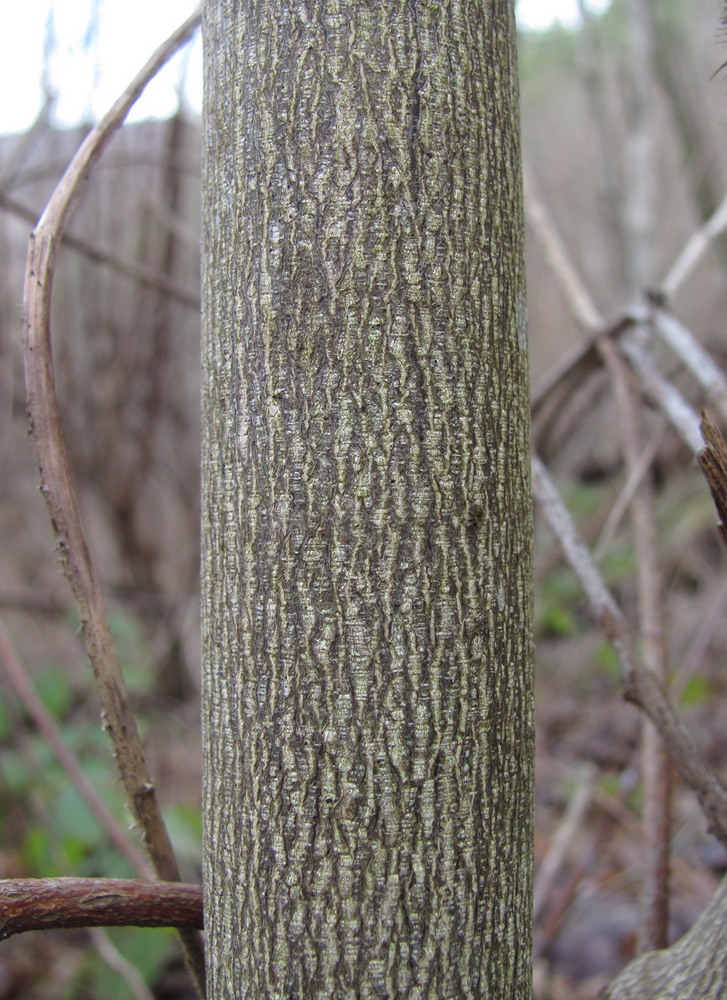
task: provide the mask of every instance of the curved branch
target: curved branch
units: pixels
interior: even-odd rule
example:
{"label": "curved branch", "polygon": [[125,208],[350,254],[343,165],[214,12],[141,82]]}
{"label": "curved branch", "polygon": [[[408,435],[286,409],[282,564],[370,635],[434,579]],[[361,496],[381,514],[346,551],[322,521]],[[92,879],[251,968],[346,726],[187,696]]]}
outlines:
{"label": "curved branch", "polygon": [[[88,548],[73,484],[55,388],[51,344],[50,313],[55,262],[63,234],[86,178],[142,91],[167,60],[192,36],[200,21],[199,12],[186,20],[158,50],[83,142],[50,199],[29,244],[24,293],[23,318],[24,353],[30,426],[36,441],[41,483],[65,571],[76,600],[84,636],[99,692],[103,724],[109,732],[128,802],[157,876],[166,881],[179,881],[181,876],[147,766],[109,626],[103,594]],[[202,996],[204,992],[204,966],[202,941],[197,934],[184,933],[182,937],[189,964]]]}

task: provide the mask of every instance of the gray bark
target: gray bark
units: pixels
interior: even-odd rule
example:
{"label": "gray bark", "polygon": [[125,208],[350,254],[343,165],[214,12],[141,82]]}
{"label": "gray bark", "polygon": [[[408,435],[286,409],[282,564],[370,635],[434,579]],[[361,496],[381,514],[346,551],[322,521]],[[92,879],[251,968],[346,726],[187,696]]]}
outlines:
{"label": "gray bark", "polygon": [[604,1000],[722,1000],[727,994],[727,880],[723,880],[711,903],[691,930],[668,949],[649,952],[632,961],[612,983],[604,994]]}
{"label": "gray bark", "polygon": [[204,880],[210,998],[529,997],[532,836],[531,526],[522,218],[513,4],[507,0],[377,3],[348,0],[207,1],[205,12],[203,427]]}

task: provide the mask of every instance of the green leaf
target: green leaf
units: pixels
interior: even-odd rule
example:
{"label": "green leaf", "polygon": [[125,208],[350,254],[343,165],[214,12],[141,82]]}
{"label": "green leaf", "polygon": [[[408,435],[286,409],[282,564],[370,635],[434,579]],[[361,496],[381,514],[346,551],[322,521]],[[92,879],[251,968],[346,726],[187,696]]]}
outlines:
{"label": "green leaf", "polygon": [[694,675],[688,680],[681,693],[679,699],[680,706],[686,707],[697,706],[705,704],[711,697],[713,693],[712,685],[708,679],[700,675]]}
{"label": "green leaf", "polygon": [[28,794],[31,784],[26,763],[21,754],[14,750],[4,749],[0,761],[0,774],[5,790],[16,797],[22,797]]}
{"label": "green leaf", "polygon": [[12,730],[10,719],[4,705],[0,701],[0,743],[9,740]]}
{"label": "green leaf", "polygon": [[539,617],[539,630],[544,634],[552,636],[569,636],[577,633],[578,627],[576,620],[569,610],[561,606],[551,604],[541,609]]}
{"label": "green leaf", "polygon": [[618,656],[613,647],[608,643],[599,644],[595,659],[597,664],[606,674],[611,679],[616,682],[621,682],[622,670]]}
{"label": "green leaf", "polygon": [[[156,929],[134,928],[109,928],[107,933],[113,945],[131,965],[137,969],[141,977],[150,987],[161,972],[175,944],[175,934],[173,930],[165,928]],[[106,963],[99,958],[94,962],[90,973],[87,994],[96,997],[102,997],[106,1000],[134,1000],[132,993],[124,980],[117,974],[111,971]]]}
{"label": "green leaf", "polygon": [[34,826],[28,830],[22,842],[21,855],[25,866],[30,877],[41,877],[55,870],[55,855],[53,837],[53,833],[49,828]]}
{"label": "green leaf", "polygon": [[63,719],[71,708],[76,697],[76,693],[66,673],[60,667],[50,666],[34,678],[35,691],[48,712],[56,719]]}
{"label": "green leaf", "polygon": [[202,816],[199,808],[182,804],[178,804],[165,809],[165,817],[172,842],[177,856],[181,864],[190,866],[199,867],[201,856],[202,828]]}

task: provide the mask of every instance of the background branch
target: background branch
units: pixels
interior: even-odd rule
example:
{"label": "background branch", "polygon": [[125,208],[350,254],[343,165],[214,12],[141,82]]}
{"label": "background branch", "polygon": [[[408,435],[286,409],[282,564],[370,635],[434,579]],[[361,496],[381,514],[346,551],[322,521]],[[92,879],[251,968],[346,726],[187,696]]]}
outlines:
{"label": "background branch", "polygon": [[48,743],[79,794],[86,803],[113,845],[139,875],[147,879],[151,877],[151,870],[143,855],[134,845],[100,798],[84,773],[76,757],[64,743],[58,728],[38,697],[24,668],[17,657],[5,629],[0,624],[0,663],[10,686],[37,728]]}
{"label": "background branch", "polygon": [[704,759],[690,734],[681,721],[658,679],[650,672],[644,669],[620,611],[601,576],[588,550],[579,538],[574,524],[541,460],[534,455],[532,467],[534,496],[567,562],[574,571],[589,602],[592,613],[616,651],[624,672],[625,696],[648,715],[665,741],[673,763],[684,781],[696,794],[709,825],[710,832],[727,847],[727,794]]}
{"label": "background branch", "polygon": [[[197,310],[201,309],[199,295],[171,279],[167,274],[144,265],[122,259],[110,251],[87,240],[69,233],[63,233],[61,239],[62,245],[86,257],[97,264],[105,266],[145,287],[158,291],[188,307]],[[0,207],[35,226],[38,217],[37,213],[0,190]]]}

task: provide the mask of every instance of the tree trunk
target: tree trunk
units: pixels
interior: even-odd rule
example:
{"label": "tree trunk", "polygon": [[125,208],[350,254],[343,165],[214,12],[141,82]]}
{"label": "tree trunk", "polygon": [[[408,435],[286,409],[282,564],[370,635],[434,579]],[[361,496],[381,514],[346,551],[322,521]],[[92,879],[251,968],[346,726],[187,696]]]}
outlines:
{"label": "tree trunk", "polygon": [[210,998],[529,998],[532,828],[531,523],[523,250],[514,17],[512,1],[366,3],[362,0],[207,0],[205,14],[203,453],[203,568],[205,819],[204,876]]}

